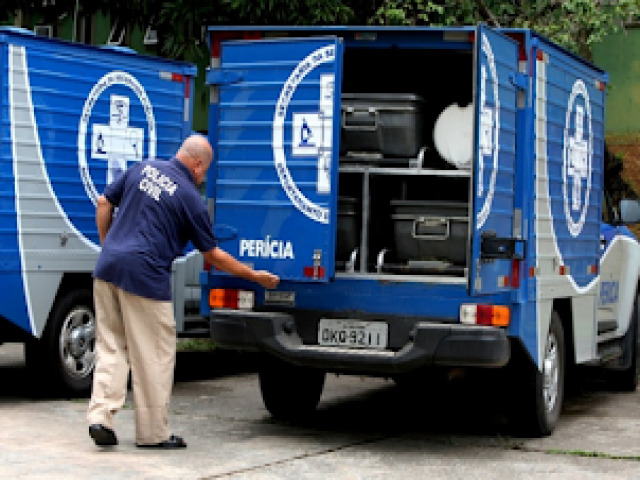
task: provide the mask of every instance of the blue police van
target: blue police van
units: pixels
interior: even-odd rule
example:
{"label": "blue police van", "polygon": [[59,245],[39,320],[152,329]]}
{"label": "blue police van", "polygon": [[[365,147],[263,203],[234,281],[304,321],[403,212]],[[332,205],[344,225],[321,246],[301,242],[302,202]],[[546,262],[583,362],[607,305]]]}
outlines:
{"label": "blue police van", "polygon": [[209,172],[207,192],[219,245],[254,268],[271,270],[281,276],[279,288],[267,291],[213,269],[202,273],[202,312],[210,317],[212,339],[222,347],[263,352],[259,377],[264,404],[275,418],[300,418],[316,409],[327,372],[391,377],[429,390],[430,372],[464,368],[504,370],[512,419],[532,435],[550,435],[561,412],[565,382],[578,365],[606,366],[613,386],[634,391],[637,383],[638,281],[640,257],[639,244],[622,222],[638,222],[637,202],[625,200],[613,209],[603,185],[606,73],[529,29],[497,30],[482,26],[445,28],[337,27],[210,27],[211,66],[206,77],[211,89],[209,136],[215,151],[215,165]]}
{"label": "blue police van", "polygon": [[[170,158],[191,130],[195,65],[139,55],[128,49],[95,47],[36,36],[26,30],[0,27],[0,237],[0,342],[24,342],[27,366],[44,381],[72,393],[85,393],[90,389],[95,359],[95,326],[91,276],[99,250],[99,240],[95,222],[95,200],[108,183],[134,162],[149,158]],[[174,293],[178,333],[188,328],[185,312],[185,288],[190,269],[198,276],[202,259],[192,255],[176,261],[174,271]],[[194,306],[198,312],[199,288]]]}

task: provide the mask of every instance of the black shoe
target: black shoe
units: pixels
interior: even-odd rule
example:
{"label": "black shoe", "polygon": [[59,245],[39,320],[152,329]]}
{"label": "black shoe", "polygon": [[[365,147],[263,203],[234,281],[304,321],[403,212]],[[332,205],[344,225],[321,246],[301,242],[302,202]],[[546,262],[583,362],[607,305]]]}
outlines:
{"label": "black shoe", "polygon": [[89,434],[94,441],[96,445],[101,446],[113,446],[118,444],[117,438],[113,430],[100,424],[92,424],[89,428]]}
{"label": "black shoe", "polygon": [[155,444],[137,444],[137,447],[142,448],[150,448],[171,449],[184,448],[188,446],[182,437],[171,435],[169,439]]}

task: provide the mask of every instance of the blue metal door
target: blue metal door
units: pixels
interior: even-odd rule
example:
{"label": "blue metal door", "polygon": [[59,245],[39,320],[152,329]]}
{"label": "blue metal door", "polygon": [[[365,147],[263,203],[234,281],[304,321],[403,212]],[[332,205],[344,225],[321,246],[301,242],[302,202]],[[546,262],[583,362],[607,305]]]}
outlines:
{"label": "blue metal door", "polygon": [[215,200],[214,223],[222,248],[258,269],[268,269],[286,280],[309,281],[328,281],[334,274],[335,228],[336,221],[339,122],[342,46],[340,39],[326,37],[309,39],[282,39],[247,41],[231,41],[222,44],[220,67],[208,72],[208,83],[219,86],[218,124],[212,125],[215,161]]}
{"label": "blue metal door", "polygon": [[[472,259],[470,267],[470,291],[476,294],[489,294],[509,290],[512,261],[508,253],[514,244],[514,197],[515,183],[517,91],[515,84],[518,61],[518,44],[511,39],[482,25],[477,28],[475,52],[476,81],[475,86],[475,136],[473,196]],[[483,242],[492,244],[494,251],[487,255]]]}

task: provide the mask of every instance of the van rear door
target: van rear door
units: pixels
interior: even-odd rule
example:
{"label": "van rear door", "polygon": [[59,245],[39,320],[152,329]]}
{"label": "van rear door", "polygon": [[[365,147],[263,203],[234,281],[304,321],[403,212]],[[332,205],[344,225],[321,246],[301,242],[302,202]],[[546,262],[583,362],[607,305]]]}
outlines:
{"label": "van rear door", "polygon": [[521,245],[516,239],[521,222],[514,216],[514,197],[515,181],[517,90],[515,85],[518,63],[518,44],[511,39],[481,24],[476,31],[475,46],[475,136],[473,185],[472,254],[470,268],[470,290],[472,294],[490,294],[510,289],[512,259]]}
{"label": "van rear door", "polygon": [[223,249],[257,269],[268,269],[285,280],[325,282],[334,276],[335,228],[336,222],[339,121],[342,56],[342,42],[333,36],[307,39],[273,39],[222,42],[219,67],[208,71],[206,82],[217,87],[218,93],[214,124],[210,125],[210,138],[214,147],[215,165],[209,179],[214,181],[214,227]]}

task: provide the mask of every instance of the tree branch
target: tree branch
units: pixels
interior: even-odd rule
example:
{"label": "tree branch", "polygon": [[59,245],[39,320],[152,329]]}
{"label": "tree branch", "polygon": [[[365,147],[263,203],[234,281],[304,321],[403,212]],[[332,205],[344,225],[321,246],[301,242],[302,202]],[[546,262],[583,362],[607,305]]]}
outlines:
{"label": "tree branch", "polygon": [[496,27],[500,27],[500,23],[499,21],[486,5],[484,1],[485,0],[476,0],[476,2],[480,11],[483,16],[489,20],[492,25]]}

